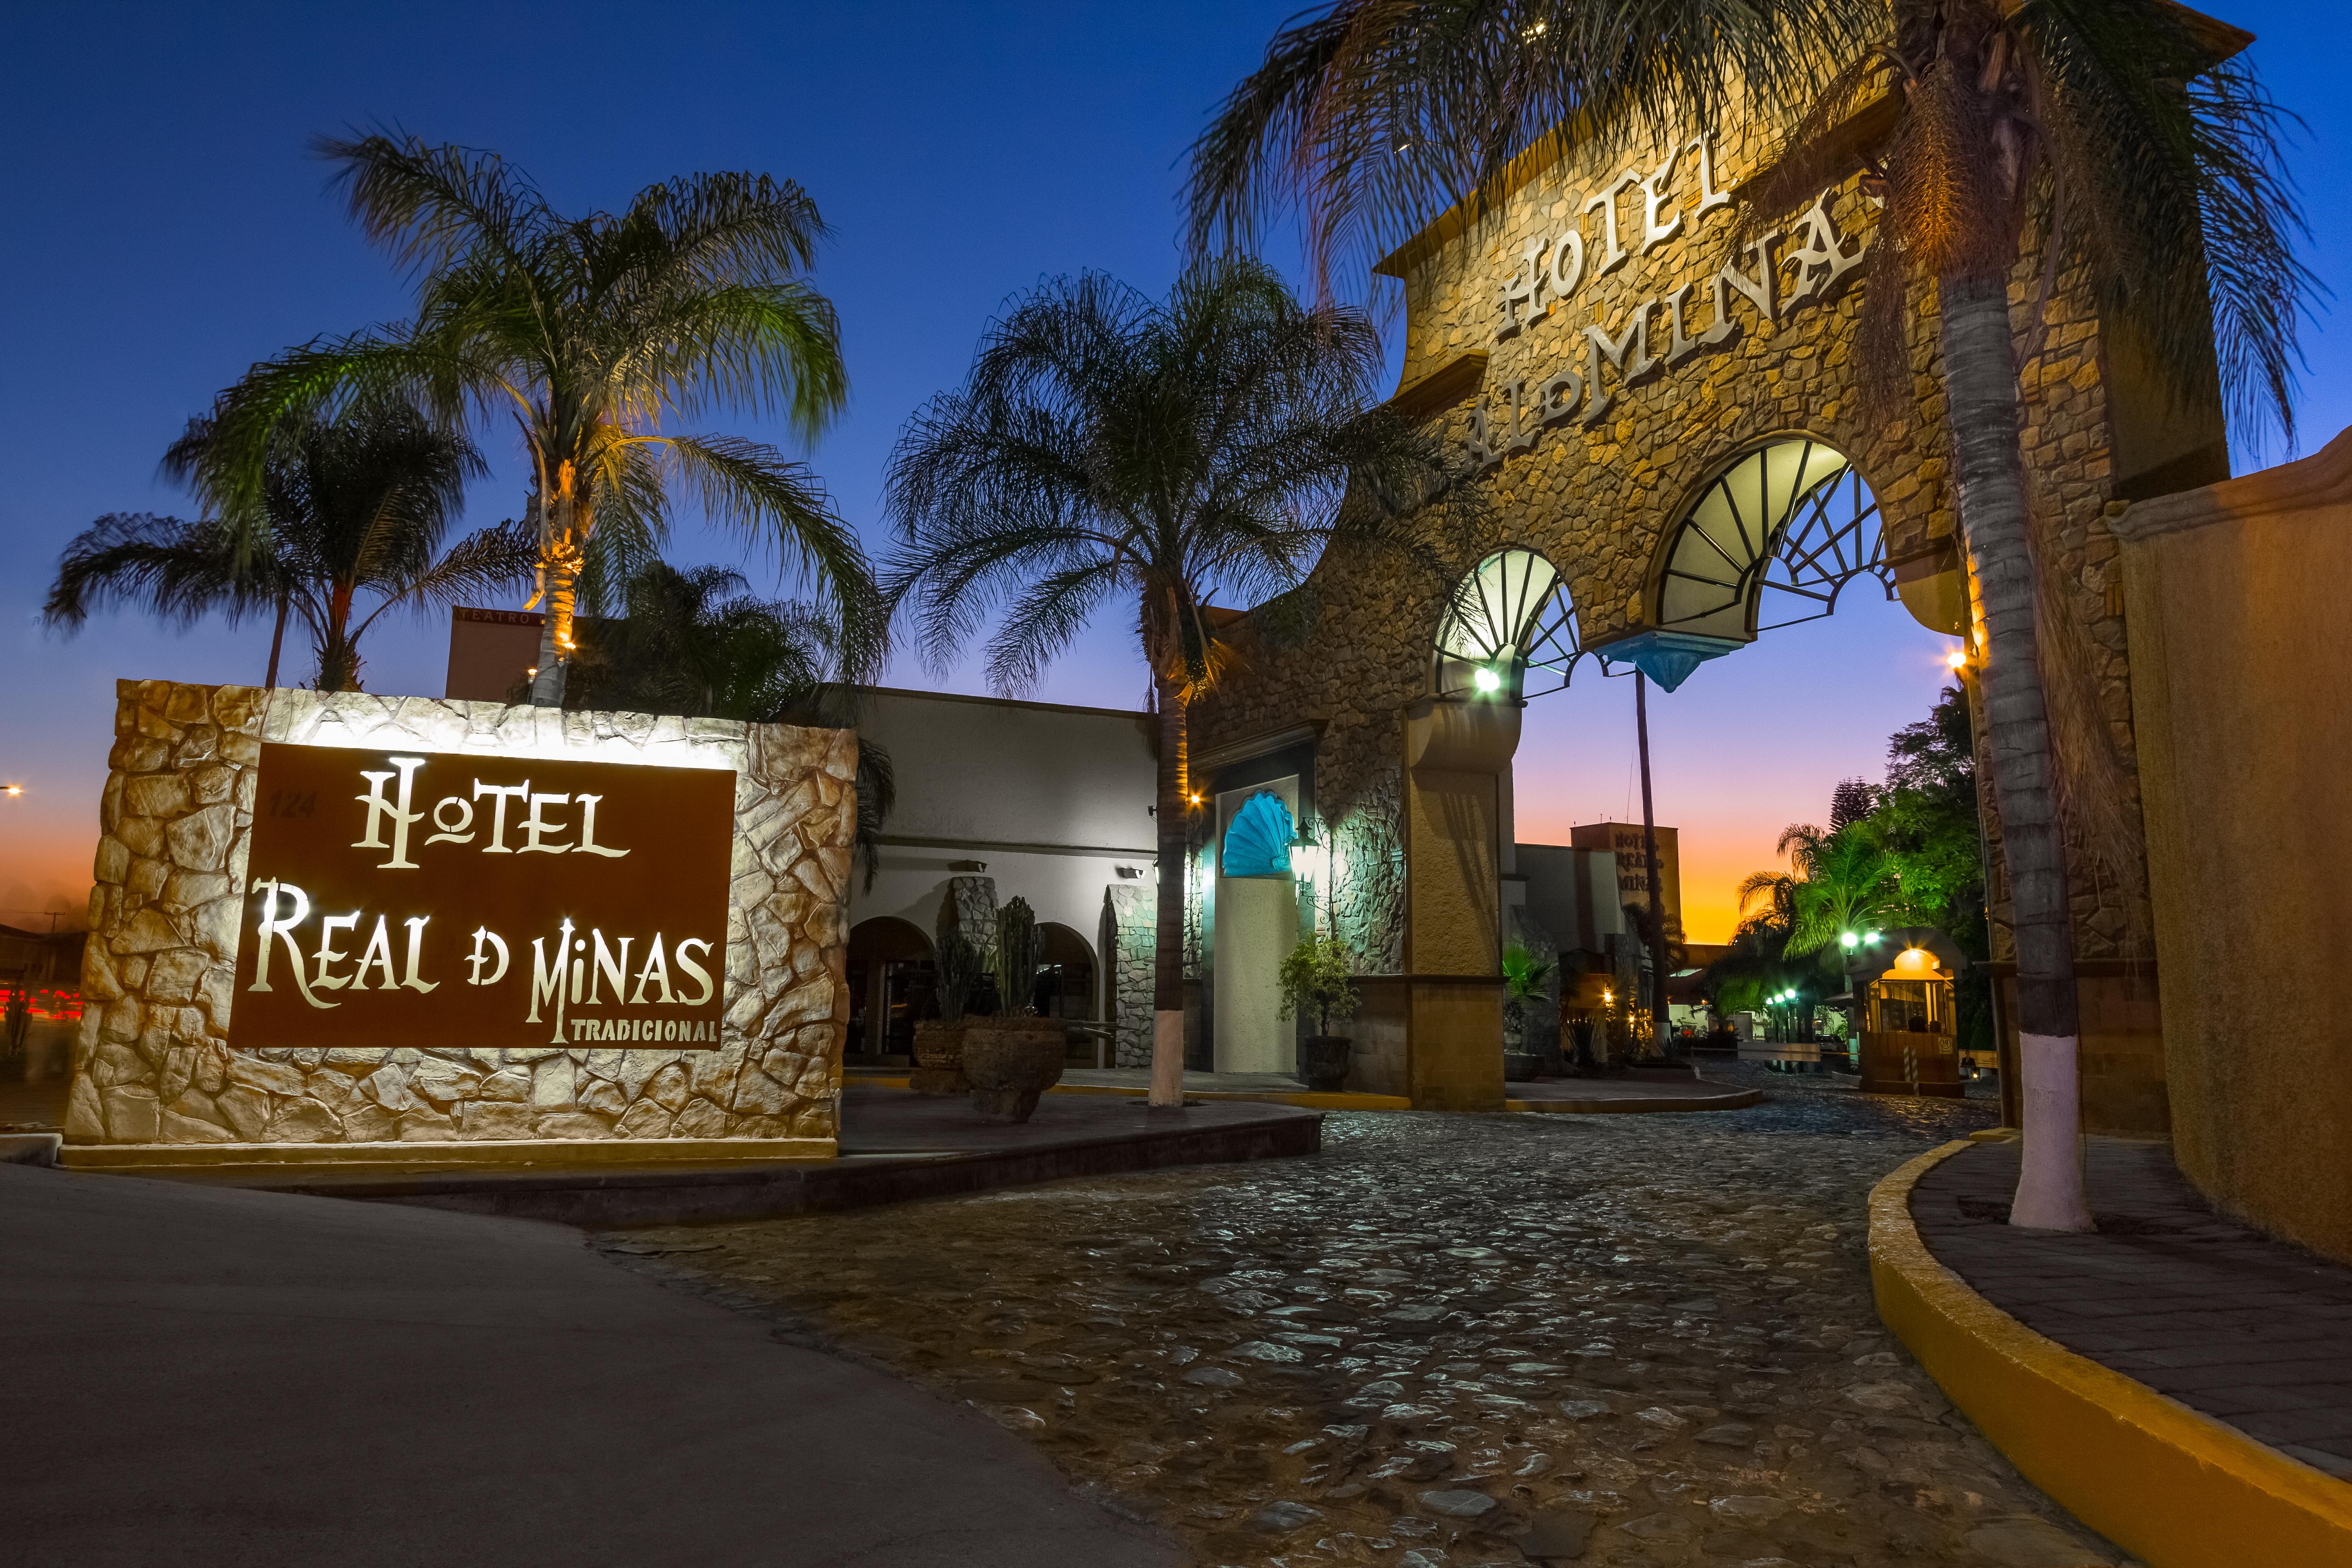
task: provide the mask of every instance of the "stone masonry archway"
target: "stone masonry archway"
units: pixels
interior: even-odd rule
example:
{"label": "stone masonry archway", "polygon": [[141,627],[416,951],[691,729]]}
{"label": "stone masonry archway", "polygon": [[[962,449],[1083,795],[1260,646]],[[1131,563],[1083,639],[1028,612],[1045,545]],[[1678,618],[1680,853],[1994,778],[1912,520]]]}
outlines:
{"label": "stone masonry archway", "polygon": [[[1361,1034],[1393,1037],[1414,1096],[1430,1104],[1499,1104],[1499,941],[1493,888],[1508,831],[1508,763],[1525,690],[1491,693],[1477,717],[1434,656],[1461,578],[1495,552],[1521,548],[1550,566],[1573,613],[1579,648],[1625,663],[1683,635],[1663,587],[1676,533],[1737,464],[1793,435],[1849,460],[1883,541],[1862,564],[1927,625],[1972,637],[1948,461],[1932,289],[1916,297],[1903,367],[1924,397],[1893,416],[1867,416],[1859,398],[1853,284],[1868,271],[1877,215],[1856,174],[1734,249],[1729,191],[1760,173],[1775,128],[1764,121],[1703,127],[1632,156],[1557,142],[1515,165],[1498,201],[1447,215],[1377,269],[1401,285],[1406,307],[1402,376],[1391,406],[1432,429],[1486,501],[1496,541],[1443,581],[1360,559],[1326,561],[1314,574],[1316,627],[1301,645],[1260,648],[1192,710],[1193,742],[1213,789],[1219,766],[1246,771],[1277,747],[1313,785],[1301,807],[1329,828],[1337,928],[1369,980]],[[2080,627],[2085,682],[2130,771],[2130,702],[2112,519],[2130,501],[2227,475],[2220,420],[2191,414],[2142,370],[2146,356],[2108,352],[2109,327],[2071,268],[2060,266],[2043,333],[2022,375],[2026,454],[2049,611]],[[2167,1123],[2146,909],[2085,861],[2074,868],[2086,1122],[2095,1129],[2162,1133]],[[1998,823],[1988,822],[1997,980],[2007,961]],[[2021,307],[2040,290],[2041,258],[2024,257],[2011,292]],[[1812,564],[1852,582],[1835,551]]]}

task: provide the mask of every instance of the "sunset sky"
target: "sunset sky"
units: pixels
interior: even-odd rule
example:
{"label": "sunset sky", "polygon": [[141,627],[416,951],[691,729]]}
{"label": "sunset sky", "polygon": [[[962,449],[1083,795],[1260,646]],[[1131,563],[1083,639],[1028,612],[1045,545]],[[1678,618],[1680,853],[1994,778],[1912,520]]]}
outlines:
{"label": "sunset sky", "polygon": [[[196,7],[20,7],[0,69],[0,110],[15,188],[0,278],[7,350],[0,410],[8,485],[0,491],[1,780],[26,792],[0,799],[0,922],[86,897],[118,677],[258,682],[268,628],[171,630],[115,615],[66,642],[40,629],[36,613],[65,541],[103,512],[185,509],[155,471],[163,447],[251,362],[294,342],[403,314],[408,291],[331,200],[306,138],[373,122],[501,151],[534,174],[566,211],[619,205],[646,183],[691,170],[750,167],[801,181],[835,229],[813,280],[839,305],[853,391],[848,416],[808,455],[849,519],[880,547],[879,477],[899,425],[924,398],[961,379],[982,326],[1008,296],[1055,273],[1100,268],[1156,294],[1173,278],[1180,161],[1211,106],[1255,61],[1297,0],[1192,6],[563,7],[504,7],[494,28],[476,6],[240,8],[234,21]],[[1949,644],[1861,589],[1832,620],[1785,630],[1700,672],[1651,709],[1660,821],[1680,827],[1686,927],[1696,941],[1727,936],[1736,880],[1768,863],[1783,824],[1823,817],[1836,779],[1880,775],[1886,735],[1933,704]],[[1631,682],[1580,676],[1575,688],[1531,705],[1516,776],[1521,839],[1564,842],[1572,822],[1638,818]],[[2280,99],[2306,117],[2313,266],[2330,278],[2352,252],[2346,188],[2352,113],[2338,85],[2333,5],[2261,0],[2223,13],[2263,36],[2253,54]],[[1129,620],[1108,616],[1032,695],[1050,700],[1134,708],[1146,687]],[[440,694],[447,625],[416,620],[371,633],[362,677],[370,690]],[[2303,451],[2352,423],[2352,331],[2311,331]],[[467,527],[519,515],[525,489],[513,443],[489,437],[496,475],[470,493]],[[672,551],[682,561],[740,559],[730,540],[689,526]],[[908,659],[890,683],[982,690],[976,668],[936,678]],[[761,592],[789,593],[768,563],[749,568]],[[738,419],[717,428],[779,436]]]}

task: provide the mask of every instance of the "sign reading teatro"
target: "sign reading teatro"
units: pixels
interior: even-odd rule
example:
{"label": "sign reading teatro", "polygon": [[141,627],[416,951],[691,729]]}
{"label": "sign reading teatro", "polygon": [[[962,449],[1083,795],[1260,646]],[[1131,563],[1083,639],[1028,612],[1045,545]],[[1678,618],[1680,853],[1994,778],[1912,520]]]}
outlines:
{"label": "sign reading teatro", "polygon": [[259,755],[235,1003],[237,1044],[244,1048],[327,1045],[350,1048],[637,1046],[698,1050],[719,1047],[736,785],[734,772],[436,752],[410,752],[265,742]]}

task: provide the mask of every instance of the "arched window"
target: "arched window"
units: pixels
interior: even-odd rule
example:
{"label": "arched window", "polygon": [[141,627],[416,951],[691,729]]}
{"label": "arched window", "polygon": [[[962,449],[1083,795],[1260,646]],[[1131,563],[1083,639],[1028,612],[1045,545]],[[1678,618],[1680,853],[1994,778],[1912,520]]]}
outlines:
{"label": "arched window", "polygon": [[1572,604],[1555,567],[1538,552],[1513,547],[1489,554],[1458,583],[1438,633],[1436,686],[1440,696],[1536,696],[1564,688],[1580,651]]}
{"label": "arched window", "polygon": [[1294,834],[1293,816],[1280,795],[1265,790],[1249,798],[1235,813],[1223,841],[1219,865],[1225,877],[1288,877],[1291,873],[1289,852]]}
{"label": "arched window", "polygon": [[1659,628],[1666,632],[1745,642],[1759,631],[1829,615],[1844,585],[1864,573],[1876,576],[1889,599],[1895,597],[1874,497],[1844,455],[1810,437],[1791,437],[1771,442],[1738,458],[1711,482],[1670,537],[1659,593]]}

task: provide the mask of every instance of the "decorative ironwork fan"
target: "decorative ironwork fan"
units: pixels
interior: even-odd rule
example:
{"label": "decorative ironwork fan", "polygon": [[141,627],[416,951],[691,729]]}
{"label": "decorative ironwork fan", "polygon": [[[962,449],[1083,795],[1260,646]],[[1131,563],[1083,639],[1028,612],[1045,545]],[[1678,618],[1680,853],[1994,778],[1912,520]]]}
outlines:
{"label": "decorative ironwork fan", "polygon": [[1521,547],[1495,552],[1480,562],[1458,584],[1437,637],[1437,689],[1441,696],[1531,697],[1562,689],[1582,653],[1571,600],[1554,566],[1540,553]]}
{"label": "decorative ironwork fan", "polygon": [[1845,585],[1864,574],[1876,577],[1889,601],[1896,597],[1892,570],[1886,563],[1876,501],[1845,457],[1810,437],[1792,437],[1770,443],[1739,458],[1715,479],[1675,531],[1662,580],[1659,626],[1664,631],[1746,642],[1760,631],[1830,615]]}

